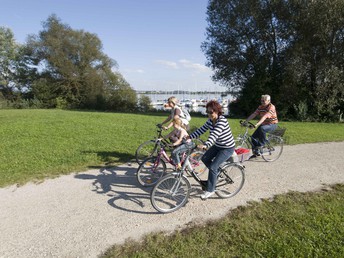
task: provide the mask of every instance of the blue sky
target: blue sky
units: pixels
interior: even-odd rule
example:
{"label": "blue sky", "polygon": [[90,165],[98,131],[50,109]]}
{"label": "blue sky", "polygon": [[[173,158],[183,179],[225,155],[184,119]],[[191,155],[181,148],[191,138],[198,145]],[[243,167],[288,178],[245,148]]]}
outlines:
{"label": "blue sky", "polygon": [[24,43],[29,34],[36,34],[43,29],[42,24],[53,13],[73,29],[86,31],[97,35],[103,43],[103,52],[118,63],[118,70],[135,90],[188,90],[225,91],[224,87],[211,81],[212,70],[205,66],[206,58],[200,47],[205,38],[206,26],[206,11],[208,0],[84,0],[80,1],[72,0],[0,0],[1,11],[0,20],[0,26],[9,27],[13,32],[17,43]]}

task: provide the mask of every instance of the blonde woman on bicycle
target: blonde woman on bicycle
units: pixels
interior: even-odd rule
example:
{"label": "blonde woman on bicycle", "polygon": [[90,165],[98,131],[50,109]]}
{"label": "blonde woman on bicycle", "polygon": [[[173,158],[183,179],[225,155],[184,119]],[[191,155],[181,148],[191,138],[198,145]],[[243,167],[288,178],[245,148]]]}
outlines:
{"label": "blonde woman on bicycle", "polygon": [[270,95],[261,95],[261,103],[255,111],[255,112],[250,115],[246,120],[247,122],[259,115],[260,119],[255,125],[256,130],[252,135],[252,150],[253,154],[252,158],[260,156],[259,149],[265,145],[266,141],[266,133],[274,131],[277,128],[278,122],[277,114],[275,106],[271,103],[271,99]]}
{"label": "blonde woman on bicycle", "polygon": [[166,130],[173,126],[173,120],[177,118],[181,119],[183,123],[186,130],[189,130],[189,121],[186,119],[182,118],[182,111],[180,107],[178,105],[178,99],[173,96],[167,99],[169,100],[164,105],[165,108],[171,108],[171,114],[160,124],[163,125],[169,122],[168,126],[163,126],[163,129]]}

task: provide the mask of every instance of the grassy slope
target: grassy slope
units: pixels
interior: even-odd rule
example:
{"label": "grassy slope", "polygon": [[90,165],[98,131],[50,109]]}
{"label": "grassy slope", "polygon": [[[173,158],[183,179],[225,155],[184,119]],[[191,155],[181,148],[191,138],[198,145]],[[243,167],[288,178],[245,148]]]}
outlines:
{"label": "grassy slope", "polygon": [[[0,186],[17,183],[21,184],[31,180],[41,180],[45,178],[69,173],[75,171],[79,171],[106,164],[114,164],[123,163],[133,159],[136,148],[142,142],[155,137],[155,124],[163,121],[168,114],[141,115],[137,114],[113,113],[86,112],[55,110],[0,110],[0,117],[1,128],[0,135],[2,140],[0,151]],[[287,127],[287,143],[293,144],[323,141],[339,141],[344,140],[344,124],[309,123],[285,122],[280,125]],[[237,135],[241,130],[237,119],[229,119],[233,134]],[[192,127],[197,127],[203,124],[206,118],[193,116]]]}

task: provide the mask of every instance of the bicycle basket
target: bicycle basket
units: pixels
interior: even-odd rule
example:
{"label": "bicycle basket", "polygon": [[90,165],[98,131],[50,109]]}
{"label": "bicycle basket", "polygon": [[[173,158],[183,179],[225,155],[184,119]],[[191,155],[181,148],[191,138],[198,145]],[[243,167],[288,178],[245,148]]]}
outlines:
{"label": "bicycle basket", "polygon": [[286,130],[286,128],[280,127],[278,126],[274,131],[269,134],[271,134],[277,136],[283,137],[284,134]]}

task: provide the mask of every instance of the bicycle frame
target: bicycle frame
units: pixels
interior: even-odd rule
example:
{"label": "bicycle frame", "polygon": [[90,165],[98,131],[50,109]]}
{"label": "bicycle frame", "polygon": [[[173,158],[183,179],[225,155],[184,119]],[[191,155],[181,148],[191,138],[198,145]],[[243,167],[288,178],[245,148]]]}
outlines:
{"label": "bicycle frame", "polygon": [[[171,157],[168,156],[164,148],[164,146],[161,146],[161,143],[160,145],[160,149],[158,153],[157,162],[156,164],[158,164],[158,161],[159,163],[162,157],[166,162],[167,162],[173,166],[175,165]],[[181,164],[183,165],[186,159],[186,155],[185,151],[182,155]]]}

